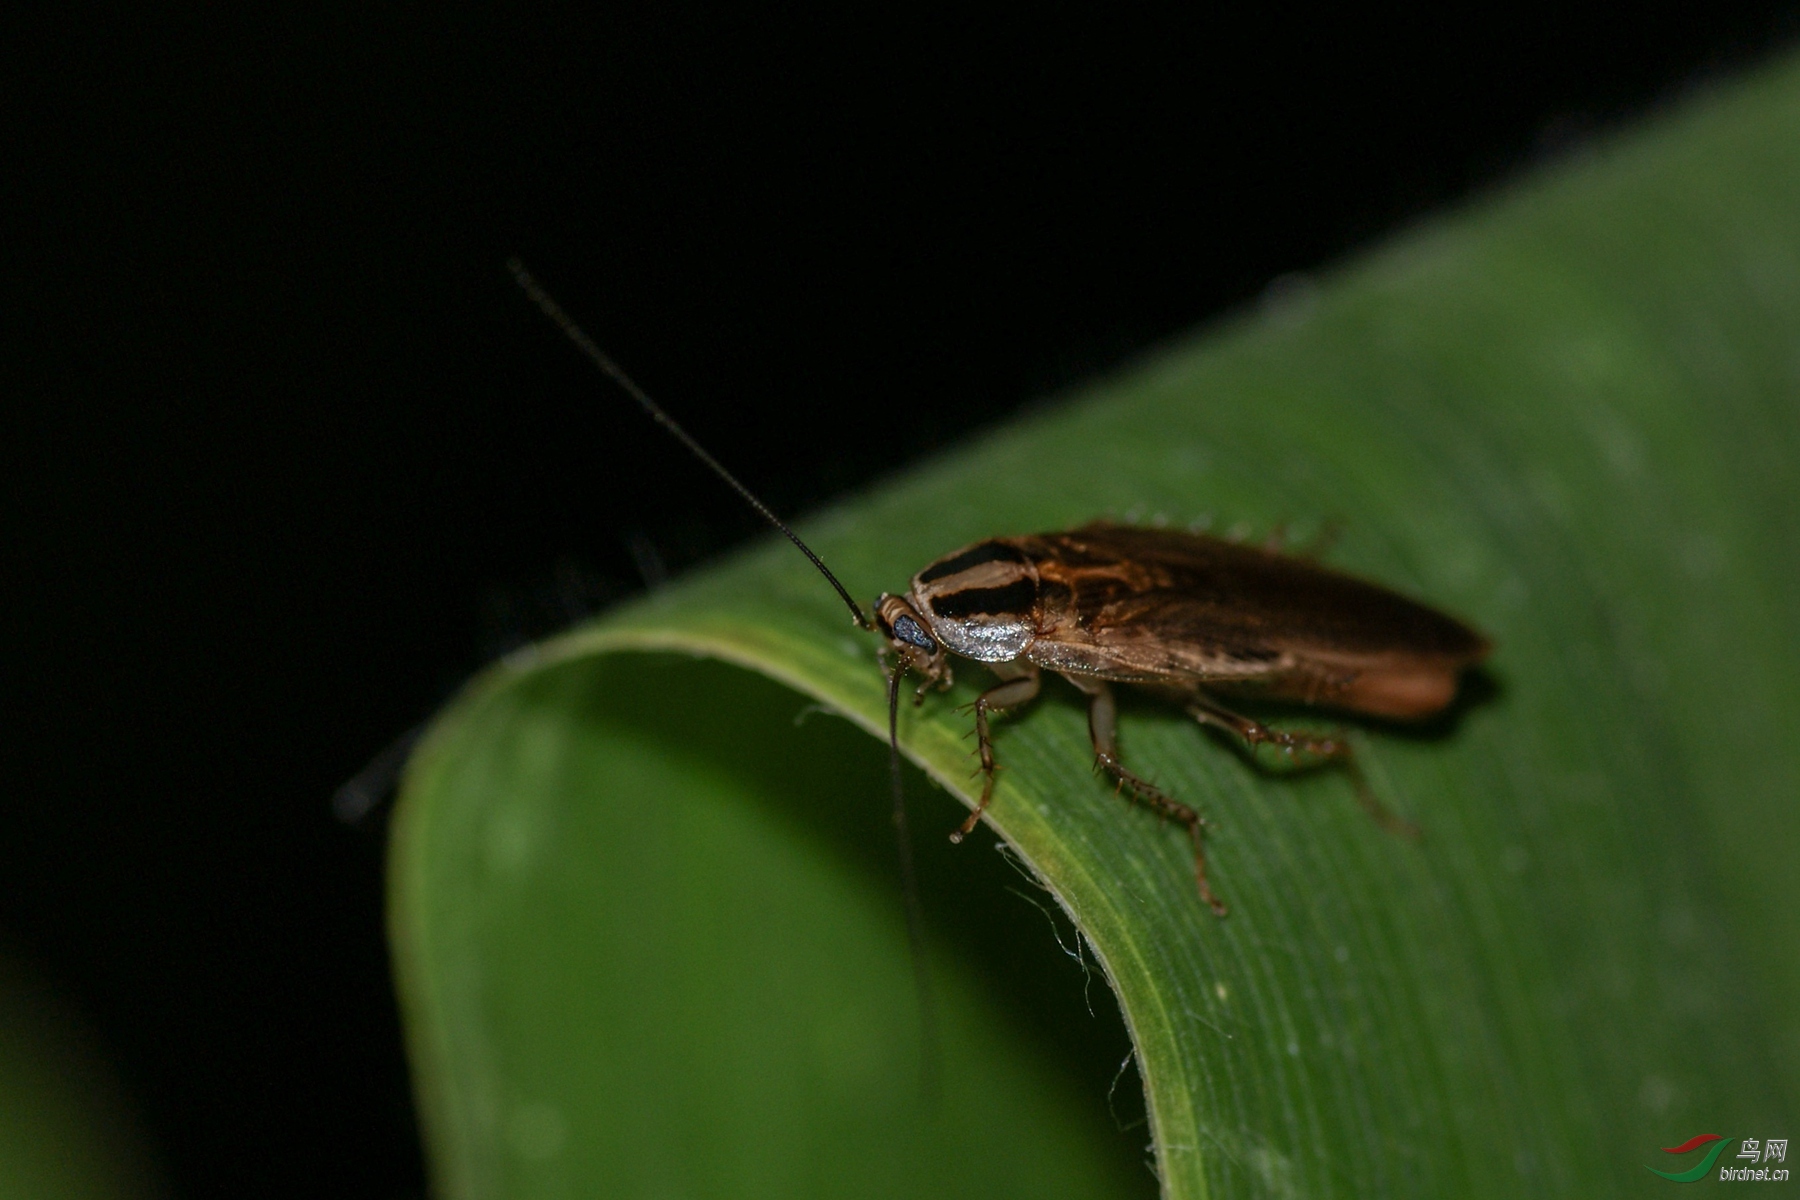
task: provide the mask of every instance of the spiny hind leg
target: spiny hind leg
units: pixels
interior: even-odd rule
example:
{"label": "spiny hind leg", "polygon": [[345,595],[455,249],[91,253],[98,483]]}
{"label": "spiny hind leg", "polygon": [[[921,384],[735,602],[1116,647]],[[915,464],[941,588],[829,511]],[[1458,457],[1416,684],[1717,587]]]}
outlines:
{"label": "spiny hind leg", "polygon": [[991,801],[996,769],[988,723],[988,714],[1027,703],[1036,697],[1040,689],[1040,671],[1036,665],[1014,661],[988,664],[1003,681],[984,691],[971,705],[975,715],[975,727],[984,782],[979,803],[960,827],[949,836],[952,843],[959,843],[975,828]]}
{"label": "spiny hind leg", "polygon": [[1204,842],[1204,820],[1196,810],[1176,800],[1123,766],[1117,750],[1116,706],[1110,686],[1103,679],[1076,675],[1064,675],[1078,688],[1089,696],[1089,720],[1090,736],[1098,765],[1122,787],[1130,790],[1134,799],[1162,816],[1178,821],[1187,829],[1193,848],[1196,880],[1200,896],[1218,916],[1226,916],[1227,906],[1210,889],[1207,875]]}
{"label": "spiny hind leg", "polygon": [[1226,709],[1204,694],[1198,694],[1189,702],[1187,710],[1199,723],[1223,729],[1243,740],[1249,748],[1253,759],[1257,748],[1264,744],[1277,745],[1290,759],[1297,754],[1313,756],[1322,765],[1336,765],[1345,771],[1351,780],[1359,804],[1370,817],[1390,832],[1413,839],[1420,837],[1418,826],[1389,810],[1374,794],[1355,759],[1352,744],[1341,734],[1321,735],[1280,731]]}

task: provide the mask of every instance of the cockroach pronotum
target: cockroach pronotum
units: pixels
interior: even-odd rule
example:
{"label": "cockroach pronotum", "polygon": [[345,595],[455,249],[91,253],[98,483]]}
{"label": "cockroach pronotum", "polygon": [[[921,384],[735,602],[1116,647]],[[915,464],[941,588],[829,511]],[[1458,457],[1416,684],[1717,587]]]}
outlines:
{"label": "cockroach pronotum", "polygon": [[1177,701],[1196,720],[1240,738],[1251,751],[1266,743],[1319,763],[1337,763],[1351,772],[1360,802],[1385,828],[1417,832],[1381,805],[1355,767],[1351,745],[1343,736],[1281,732],[1226,708],[1220,698],[1240,696],[1297,702],[1385,720],[1416,721],[1436,715],[1453,703],[1462,673],[1488,656],[1491,643],[1463,623],[1378,585],[1329,570],[1306,558],[1199,533],[1098,522],[1067,532],[991,538],[954,551],[918,571],[905,594],[881,594],[869,618],[840,581],[788,526],[700,446],[578,327],[516,259],[508,265],[524,291],[594,363],[800,550],[835,588],[860,628],[882,635],[896,810],[911,891],[898,772],[897,717],[901,680],[909,669],[923,677],[915,702],[931,687],[950,687],[952,654],[985,664],[999,679],[972,703],[983,786],[979,802],[951,838],[958,842],[976,826],[992,799],[996,768],[988,717],[1036,698],[1043,670],[1059,674],[1087,696],[1090,738],[1098,766],[1138,801],[1187,828],[1200,896],[1221,917],[1228,910],[1207,884],[1204,818],[1125,767],[1118,756],[1112,683],[1137,684]]}

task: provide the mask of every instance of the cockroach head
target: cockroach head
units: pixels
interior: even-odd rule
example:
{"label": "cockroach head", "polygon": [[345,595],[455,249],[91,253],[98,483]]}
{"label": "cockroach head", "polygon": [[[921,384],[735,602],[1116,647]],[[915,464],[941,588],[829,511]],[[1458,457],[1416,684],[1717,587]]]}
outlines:
{"label": "cockroach head", "polygon": [[898,669],[914,669],[926,677],[927,682],[947,686],[950,671],[944,646],[932,633],[930,626],[907,597],[884,593],[878,599],[875,606],[875,625],[896,656]]}

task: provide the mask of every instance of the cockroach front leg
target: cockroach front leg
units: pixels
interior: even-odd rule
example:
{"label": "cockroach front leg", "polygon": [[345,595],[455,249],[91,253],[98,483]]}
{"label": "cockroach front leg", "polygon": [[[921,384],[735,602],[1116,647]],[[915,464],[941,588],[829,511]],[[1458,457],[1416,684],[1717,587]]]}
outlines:
{"label": "cockroach front leg", "polygon": [[1040,688],[1040,670],[1035,665],[1013,661],[988,664],[1002,682],[984,691],[972,704],[984,783],[982,794],[978,805],[958,829],[949,836],[952,843],[959,843],[975,828],[990,802],[995,781],[995,766],[987,714],[1027,703],[1036,697]]}
{"label": "cockroach front leg", "polygon": [[1350,777],[1360,805],[1375,821],[1390,832],[1416,840],[1421,834],[1416,825],[1388,809],[1373,793],[1355,760],[1352,746],[1343,736],[1296,734],[1272,729],[1261,723],[1228,710],[1203,694],[1190,701],[1186,710],[1200,723],[1223,729],[1242,739],[1248,746],[1253,758],[1257,747],[1264,744],[1276,745],[1291,757],[1297,753],[1316,757],[1323,764],[1340,766]]}
{"label": "cockroach front leg", "polygon": [[1163,816],[1177,821],[1186,827],[1193,847],[1196,879],[1200,896],[1219,917],[1227,915],[1227,906],[1211,891],[1207,876],[1204,842],[1204,820],[1196,810],[1175,800],[1155,786],[1137,776],[1122,765],[1117,751],[1116,704],[1107,681],[1091,677],[1069,674],[1064,677],[1089,696],[1089,723],[1091,740],[1098,765],[1120,785],[1130,790],[1135,800]]}

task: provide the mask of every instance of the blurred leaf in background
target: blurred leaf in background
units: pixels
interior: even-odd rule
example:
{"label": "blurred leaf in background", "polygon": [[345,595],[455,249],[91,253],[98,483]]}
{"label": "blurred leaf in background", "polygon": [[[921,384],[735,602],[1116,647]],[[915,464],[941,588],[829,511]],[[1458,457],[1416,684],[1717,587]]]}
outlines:
{"label": "blurred leaf in background", "polygon": [[45,1200],[140,1200],[165,1194],[146,1136],[113,1069],[82,1022],[73,1015],[56,991],[11,948],[0,949],[0,1197],[30,1197]]}
{"label": "blurred leaf in background", "polygon": [[[1127,761],[1214,820],[1214,881],[1235,912],[1219,922],[1196,900],[1182,833],[1118,799],[1092,772],[1082,704],[1061,684],[1000,726],[993,826],[1082,931],[1074,952],[1105,970],[1138,1067],[1109,1096],[1107,1078],[1128,1046],[1034,907],[1035,885],[990,851],[941,845],[961,810],[910,774],[943,1030],[940,1100],[921,1100],[918,1033],[877,741],[883,695],[872,646],[803,559],[774,541],[491,669],[444,715],[411,764],[393,844],[392,935],[429,1150],[444,1195],[1113,1195],[1401,1195],[1638,1195],[1652,1155],[1702,1129],[1787,1137],[1800,1075],[1796,785],[1800,783],[1800,485],[1800,70],[1793,62],[1677,110],[1327,275],[1273,289],[1267,305],[804,524],[803,534],[853,589],[872,597],[962,543],[1128,514],[1250,530],[1344,528],[1329,561],[1466,617],[1497,641],[1491,669],[1450,719],[1416,731],[1359,723],[1352,734],[1376,792],[1426,830],[1420,845],[1390,837],[1360,815],[1342,775],[1271,776],[1170,708],[1133,700],[1121,719]],[[968,800],[972,766],[965,704],[984,682],[966,665],[955,690],[902,717],[905,752],[932,781]]]}

